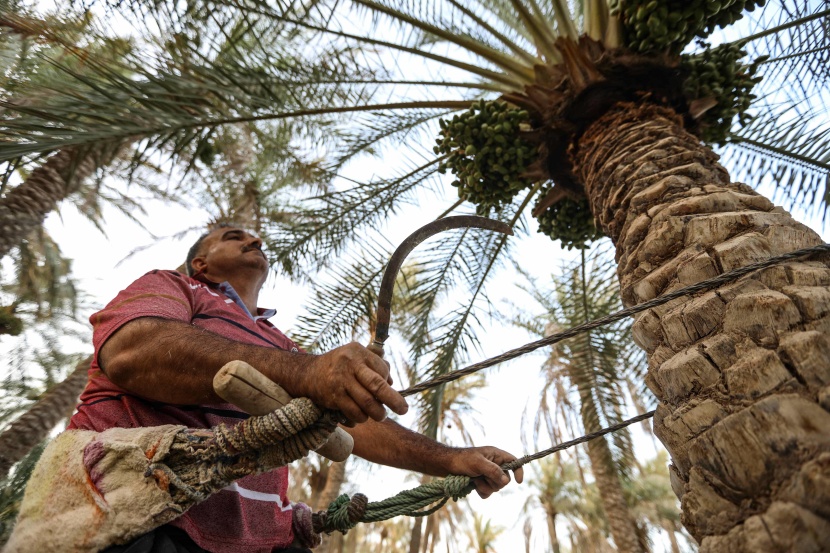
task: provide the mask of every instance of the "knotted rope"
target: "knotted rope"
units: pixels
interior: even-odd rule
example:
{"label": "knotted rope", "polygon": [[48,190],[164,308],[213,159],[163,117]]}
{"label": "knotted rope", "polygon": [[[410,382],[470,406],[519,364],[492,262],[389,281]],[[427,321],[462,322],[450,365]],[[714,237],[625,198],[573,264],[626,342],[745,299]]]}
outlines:
{"label": "knotted rope", "polygon": [[233,481],[247,475],[271,470],[301,458],[324,444],[337,425],[336,413],[322,410],[306,398],[297,398],[275,411],[263,416],[252,417],[232,427],[221,424],[210,429],[189,429],[178,433],[164,458],[148,466],[145,476],[154,476],[159,482],[169,486],[174,502],[188,505],[205,500],[211,494],[225,487]]}

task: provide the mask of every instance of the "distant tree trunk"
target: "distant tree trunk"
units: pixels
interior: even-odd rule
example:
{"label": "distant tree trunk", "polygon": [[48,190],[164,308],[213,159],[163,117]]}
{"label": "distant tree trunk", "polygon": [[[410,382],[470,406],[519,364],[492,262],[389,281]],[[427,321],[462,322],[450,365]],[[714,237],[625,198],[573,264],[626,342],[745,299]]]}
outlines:
{"label": "distant tree trunk", "polygon": [[530,553],[532,532],[532,523],[530,518],[525,520],[523,527],[523,532],[525,547],[525,553]]}
{"label": "distant tree trunk", "polygon": [[[423,532],[424,521],[425,517],[415,517],[413,523],[408,552],[411,553],[420,553],[422,542],[425,536]],[[433,478],[427,475],[422,475],[420,479],[420,484],[425,484],[431,481]]]}
{"label": "distant tree trunk", "polygon": [[424,532],[422,540],[422,553],[428,553],[430,550],[430,539],[434,540],[435,520],[434,515],[430,515],[426,517],[426,523]]}
{"label": "distant tree trunk", "polygon": [[662,525],[664,529],[667,533],[670,541],[671,553],[680,553],[680,550],[676,535],[677,528],[676,528],[674,523],[669,521],[664,521]]}
{"label": "distant tree trunk", "polygon": [[[440,537],[440,527],[437,520],[434,520],[433,522],[431,534],[430,539],[430,544],[429,553],[435,553],[438,541]],[[434,515],[430,517],[432,519]]]}
{"label": "distant tree trunk", "polygon": [[557,512],[549,507],[545,509],[547,515],[546,518],[550,540],[553,553],[560,553],[560,546],[556,529],[556,522]]}
{"label": "distant tree trunk", "polygon": [[[659,399],[653,429],[672,455],[672,486],[681,499],[683,523],[701,544],[701,553],[774,551],[807,552],[830,551],[830,270],[827,256],[803,261],[793,261],[755,273],[711,291],[689,296],[639,314],[633,328],[634,340],[648,352],[649,366],[646,383]],[[744,184],[731,182],[727,171],[717,163],[717,155],[684,129],[682,119],[669,109],[649,105],[619,104],[587,128],[571,151],[575,169],[586,190],[597,225],[614,241],[623,302],[632,305],[771,256],[822,243],[820,236]]]}
{"label": "distant tree trunk", "polygon": [[[603,436],[587,443],[588,455],[591,462],[591,467],[610,529],[617,549],[621,553],[641,553],[643,549],[637,534],[635,522],[624,496],[618,472],[615,467],[611,452],[607,442]],[[594,431],[586,426],[586,432]]]}
{"label": "distant tree trunk", "polygon": [[[314,510],[324,510],[339,496],[342,486],[346,479],[346,467],[347,461],[342,462],[333,462],[329,467],[327,474],[325,486],[320,494]],[[322,543],[316,550],[321,553],[335,553],[341,550],[344,544],[343,535],[337,531],[329,535],[324,534]]]}
{"label": "distant tree trunk", "polygon": [[36,445],[45,439],[48,434],[74,407],[87,381],[87,374],[92,358],[88,357],[79,363],[67,379],[56,385],[27,411],[12,423],[0,436],[0,478],[4,478],[13,464],[20,460]]}
{"label": "distant tree trunk", "polygon": [[421,541],[421,537],[423,525],[423,517],[415,517],[413,521],[413,526],[411,534],[408,552],[411,553],[419,553],[420,549]]}
{"label": "distant tree trunk", "polygon": [[46,159],[46,161],[34,170],[23,183],[13,188],[0,199],[0,259],[32,232],[42,225],[47,215],[57,208],[58,204],[76,190],[84,180],[93,174],[97,167],[110,162],[114,157],[116,149],[110,147],[84,150],[70,147],[59,151]]}
{"label": "distant tree trunk", "polygon": [[[644,549],[640,540],[635,520],[625,499],[622,484],[608,443],[604,436],[590,441],[586,444],[591,467],[611,534],[617,549],[621,553],[643,553]],[[598,409],[594,393],[597,389],[597,382],[594,373],[595,366],[594,349],[590,333],[585,333],[576,338],[571,350],[575,352],[567,369],[570,378],[576,386],[580,399],[580,415],[585,433],[590,433],[600,429]],[[582,256],[582,303],[586,323],[589,317],[587,294],[585,279],[585,256],[583,251]]]}

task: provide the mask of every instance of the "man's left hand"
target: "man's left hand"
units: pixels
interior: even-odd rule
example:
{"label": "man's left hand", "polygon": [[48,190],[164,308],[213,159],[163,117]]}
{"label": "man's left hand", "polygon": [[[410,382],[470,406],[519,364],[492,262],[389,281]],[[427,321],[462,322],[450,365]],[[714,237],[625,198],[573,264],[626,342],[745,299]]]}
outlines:
{"label": "man's left hand", "polygon": [[[495,447],[486,446],[484,447],[460,448],[455,451],[450,461],[449,474],[471,476],[477,492],[482,498],[486,498],[510,483],[510,474],[502,470],[500,465],[513,461],[516,457]],[[523,479],[523,469],[519,468],[514,471],[516,482],[521,483]]]}

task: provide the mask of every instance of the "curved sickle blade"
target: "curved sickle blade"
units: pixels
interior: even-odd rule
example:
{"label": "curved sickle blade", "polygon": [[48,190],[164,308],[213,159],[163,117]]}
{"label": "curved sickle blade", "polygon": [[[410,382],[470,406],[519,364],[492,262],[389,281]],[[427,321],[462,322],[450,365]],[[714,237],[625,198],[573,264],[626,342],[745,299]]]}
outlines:
{"label": "curved sickle blade", "polygon": [[455,216],[439,219],[422,227],[407,237],[392,255],[384,273],[378,298],[377,324],[374,338],[370,347],[381,355],[383,351],[383,345],[388,336],[388,331],[391,314],[391,305],[393,289],[398,273],[405,259],[412,250],[427,238],[444,231],[457,228],[477,228],[499,232],[508,235],[514,235],[511,227],[503,222],[483,217],[471,216]]}

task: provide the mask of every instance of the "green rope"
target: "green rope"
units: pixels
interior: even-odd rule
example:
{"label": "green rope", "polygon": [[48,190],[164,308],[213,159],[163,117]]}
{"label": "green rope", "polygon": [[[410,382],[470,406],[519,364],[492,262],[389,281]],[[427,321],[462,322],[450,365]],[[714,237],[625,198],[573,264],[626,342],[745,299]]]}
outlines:
{"label": "green rope", "polygon": [[[361,522],[378,522],[402,515],[415,517],[429,515],[444,506],[449,499],[457,500],[469,494],[474,488],[471,477],[466,476],[451,475],[408,490],[403,491],[392,497],[382,501],[369,503],[364,494],[356,494],[350,499],[348,495],[342,495],[332,502],[327,510],[314,513],[312,523],[316,533],[338,531],[345,533]],[[540,452],[525,456],[500,466],[505,471],[514,470],[532,461],[619,430],[632,424],[648,419],[654,415],[654,411],[649,411],[621,422],[569,441],[558,444]]]}
{"label": "green rope", "polygon": [[415,517],[429,515],[441,508],[450,499],[457,500],[469,494],[475,488],[470,477],[453,475],[424,484],[413,489],[403,491],[394,496],[379,502],[367,503],[364,494],[356,494],[352,499],[344,493],[331,503],[327,510],[315,513],[313,523],[315,533],[339,531],[345,533],[359,523],[378,522],[402,515]]}

